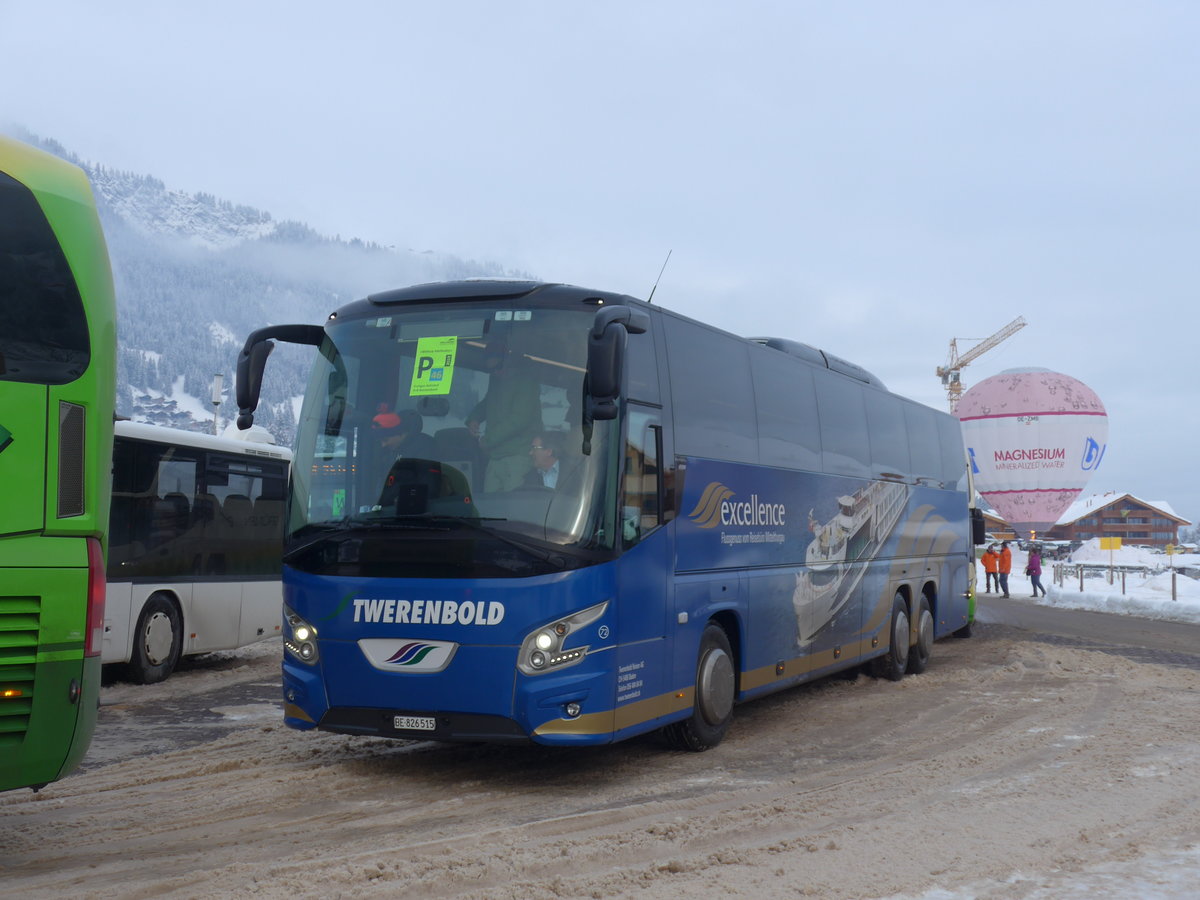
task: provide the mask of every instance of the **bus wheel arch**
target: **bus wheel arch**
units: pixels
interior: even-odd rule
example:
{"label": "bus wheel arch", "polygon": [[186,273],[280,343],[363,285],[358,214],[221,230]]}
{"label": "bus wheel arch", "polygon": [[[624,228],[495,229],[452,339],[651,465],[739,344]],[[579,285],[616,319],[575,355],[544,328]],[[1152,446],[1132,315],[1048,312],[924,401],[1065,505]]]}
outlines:
{"label": "bus wheel arch", "polygon": [[895,591],[889,623],[889,644],[884,654],[871,660],[871,672],[872,676],[898,682],[904,675],[908,667],[910,652],[910,616],[906,590],[902,588]]}
{"label": "bus wheel arch", "polygon": [[163,681],[171,674],[181,657],[183,645],[183,616],[176,597],[165,591],[157,591],[148,598],[139,615],[128,669],[130,678],[136,683],[147,684]]}
{"label": "bus wheel arch", "polygon": [[724,737],[732,720],[732,711],[737,690],[737,664],[726,628],[715,620],[709,620],[702,634],[698,651],[693,709],[688,717],[665,727],[663,732],[669,744],[676,749],[701,752],[716,746]]}

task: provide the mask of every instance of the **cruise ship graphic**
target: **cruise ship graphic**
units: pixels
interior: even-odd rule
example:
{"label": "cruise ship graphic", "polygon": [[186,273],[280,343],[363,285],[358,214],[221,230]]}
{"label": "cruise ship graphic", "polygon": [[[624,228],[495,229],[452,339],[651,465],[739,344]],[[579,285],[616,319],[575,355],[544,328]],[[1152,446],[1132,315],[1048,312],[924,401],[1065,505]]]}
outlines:
{"label": "cruise ship graphic", "polygon": [[874,555],[891,534],[906,506],[908,487],[903,484],[881,481],[868,484],[851,495],[838,498],[839,512],[822,525],[809,512],[809,529],[814,534],[806,553],[806,565],[804,571],[796,575],[793,599],[799,642],[802,647],[810,643],[817,633],[831,621],[857,588],[867,568],[854,563]]}

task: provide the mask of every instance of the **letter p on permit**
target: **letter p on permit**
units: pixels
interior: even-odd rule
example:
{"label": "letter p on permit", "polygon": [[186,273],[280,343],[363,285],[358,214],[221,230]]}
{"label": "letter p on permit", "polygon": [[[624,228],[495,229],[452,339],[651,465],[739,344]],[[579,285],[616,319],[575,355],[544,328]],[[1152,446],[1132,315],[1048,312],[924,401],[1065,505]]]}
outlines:
{"label": "letter p on permit", "polygon": [[[434,395],[445,395],[450,393],[454,373],[457,336],[419,338],[409,394],[415,397]],[[437,364],[439,359],[444,361],[441,365]]]}

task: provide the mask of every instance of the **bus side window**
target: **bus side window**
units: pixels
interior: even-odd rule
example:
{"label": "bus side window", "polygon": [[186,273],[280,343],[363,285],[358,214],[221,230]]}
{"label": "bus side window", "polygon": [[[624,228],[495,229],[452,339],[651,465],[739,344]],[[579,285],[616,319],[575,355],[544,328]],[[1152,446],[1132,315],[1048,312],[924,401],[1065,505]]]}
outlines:
{"label": "bus side window", "polygon": [[674,407],[675,446],[676,453],[757,465],[759,461],[759,438],[754,388],[750,370],[749,345],[741,341],[731,341],[728,335],[696,323],[664,315],[672,399]]}
{"label": "bus side window", "polygon": [[827,370],[816,369],[813,374],[817,390],[817,406],[820,423],[822,454],[822,472],[861,478],[872,478],[870,441],[864,397],[864,385],[849,378]]}
{"label": "bus side window", "polygon": [[754,382],[754,394],[758,410],[760,463],[764,465],[820,472],[822,447],[812,365],[774,349],[751,347],[751,360]]}
{"label": "bus side window", "polygon": [[628,436],[625,449],[624,480],[622,503],[622,534],[626,547],[635,544],[662,522],[659,455],[661,448],[661,417],[658,410],[644,408],[630,404],[629,409]]}
{"label": "bus side window", "polygon": [[651,331],[640,334],[630,334],[627,341],[625,361],[628,377],[628,398],[657,404],[660,399],[660,393],[657,356],[654,351],[653,335]]}
{"label": "bus side window", "polygon": [[905,418],[910,450],[911,472],[916,483],[939,485],[943,478],[943,465],[941,455],[941,438],[936,415],[932,409],[916,404],[905,404]]}
{"label": "bus side window", "polygon": [[866,404],[872,478],[887,477],[893,480],[902,480],[911,467],[903,406],[885,392],[868,387],[863,390]]}

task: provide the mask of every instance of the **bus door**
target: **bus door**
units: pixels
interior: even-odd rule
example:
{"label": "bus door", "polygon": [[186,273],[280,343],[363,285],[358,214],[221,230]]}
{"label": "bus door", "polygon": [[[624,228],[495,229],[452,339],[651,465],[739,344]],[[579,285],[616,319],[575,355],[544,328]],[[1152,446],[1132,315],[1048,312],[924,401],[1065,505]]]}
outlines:
{"label": "bus door", "polygon": [[624,447],[620,523],[623,552],[619,565],[617,591],[619,599],[618,624],[619,636],[616,689],[616,730],[663,715],[657,699],[673,687],[669,664],[670,654],[665,642],[674,608],[668,603],[673,557],[672,532],[665,527],[665,490],[660,463],[664,455],[662,417],[659,408],[630,403],[628,408],[627,437]]}
{"label": "bus door", "polygon": [[206,617],[220,617],[220,621],[210,621],[210,627],[220,630],[227,646],[239,646],[278,633],[282,606],[281,557],[287,469],[284,462],[213,453],[209,455],[203,496],[209,552],[204,565],[214,580],[210,610],[196,612]]}

